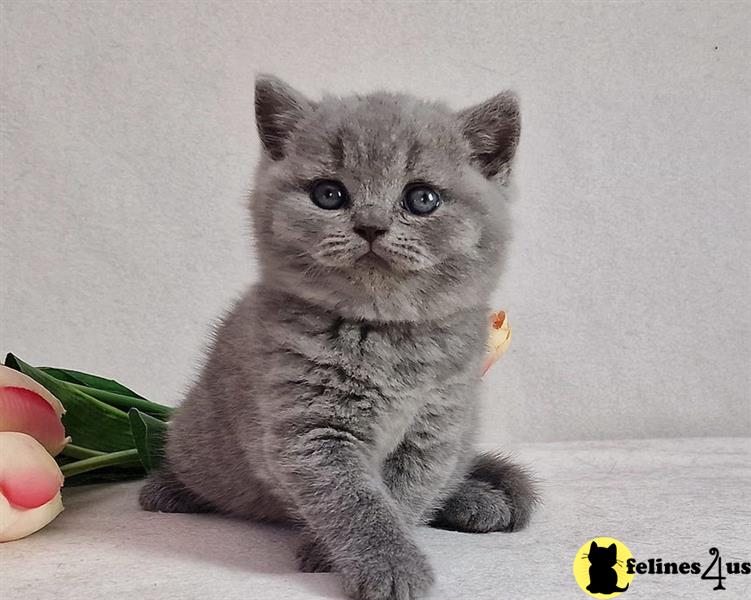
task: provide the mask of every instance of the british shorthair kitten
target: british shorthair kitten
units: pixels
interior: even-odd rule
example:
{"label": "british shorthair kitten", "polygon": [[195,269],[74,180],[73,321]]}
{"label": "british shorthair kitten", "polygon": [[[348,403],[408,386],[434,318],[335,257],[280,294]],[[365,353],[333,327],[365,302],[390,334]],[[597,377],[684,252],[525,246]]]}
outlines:
{"label": "british shorthair kitten", "polygon": [[486,341],[489,297],[499,277],[509,234],[509,174],[521,126],[516,96],[506,92],[458,113],[441,104],[389,92],[312,101],[274,77],[263,76],[257,79],[255,102],[257,126],[263,149],[249,203],[261,271],[259,280],[232,309],[219,328],[204,370],[171,422],[164,466],[145,484],[139,500],[146,510],[172,512],[215,511],[254,519],[298,524],[304,537],[298,555],[302,571],[337,571],[349,596],[363,600],[408,600],[425,595],[433,580],[430,564],[413,540],[413,529],[422,523],[468,532],[514,531],[526,525],[537,497],[525,470],[496,454],[477,455],[472,448],[478,417],[480,370]]}

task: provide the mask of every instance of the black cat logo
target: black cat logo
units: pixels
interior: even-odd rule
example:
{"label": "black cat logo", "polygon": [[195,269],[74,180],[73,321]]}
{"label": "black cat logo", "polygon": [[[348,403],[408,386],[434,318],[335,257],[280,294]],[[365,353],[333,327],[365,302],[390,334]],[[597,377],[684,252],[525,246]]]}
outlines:
{"label": "black cat logo", "polygon": [[626,591],[629,586],[628,582],[624,588],[618,587],[618,574],[614,568],[617,563],[621,563],[617,557],[617,551],[616,544],[612,543],[606,547],[600,547],[594,539],[591,543],[587,557],[590,563],[589,570],[589,577],[590,581],[586,588],[591,594],[598,594],[609,595]]}

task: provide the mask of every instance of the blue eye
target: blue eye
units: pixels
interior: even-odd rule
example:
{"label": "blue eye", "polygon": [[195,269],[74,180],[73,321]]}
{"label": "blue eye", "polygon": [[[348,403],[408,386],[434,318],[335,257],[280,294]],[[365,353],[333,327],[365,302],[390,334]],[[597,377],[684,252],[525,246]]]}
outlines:
{"label": "blue eye", "polygon": [[336,210],[342,208],[350,200],[346,189],[342,183],[332,180],[320,180],[315,182],[310,192],[310,197],[314,204],[323,209],[328,210]]}
{"label": "blue eye", "polygon": [[414,184],[406,188],[404,192],[403,204],[406,210],[413,214],[421,216],[427,215],[433,212],[439,207],[441,202],[440,197],[437,192],[430,187],[424,184]]}

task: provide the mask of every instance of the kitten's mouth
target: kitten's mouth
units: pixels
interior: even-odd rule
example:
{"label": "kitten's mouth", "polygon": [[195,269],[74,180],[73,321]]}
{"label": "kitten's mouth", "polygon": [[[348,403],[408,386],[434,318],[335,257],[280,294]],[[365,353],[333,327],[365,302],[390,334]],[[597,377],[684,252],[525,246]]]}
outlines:
{"label": "kitten's mouth", "polygon": [[364,265],[373,266],[381,268],[389,268],[389,263],[384,258],[380,256],[371,249],[370,249],[357,258],[355,262],[359,264]]}

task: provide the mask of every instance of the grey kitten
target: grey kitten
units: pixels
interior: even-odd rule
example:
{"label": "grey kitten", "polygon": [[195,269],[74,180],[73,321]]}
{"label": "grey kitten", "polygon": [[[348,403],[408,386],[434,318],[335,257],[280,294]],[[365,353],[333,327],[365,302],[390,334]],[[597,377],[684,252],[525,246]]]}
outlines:
{"label": "grey kitten", "polygon": [[477,419],[480,368],[487,334],[488,298],[499,276],[508,236],[508,175],[521,128],[516,97],[504,92],[477,106],[459,112],[408,96],[384,93],[311,101],[275,78],[263,76],[256,83],[256,120],[264,152],[257,170],[251,206],[261,277],[223,320],[204,370],[170,425],[165,465],[145,484],[139,500],[146,510],[171,512],[216,511],[258,519],[299,524],[304,536],[298,555],[303,571],[337,570],[350,597],[365,600],[406,600],[422,596],[434,580],[429,563],[413,541],[412,528],[423,523],[469,532],[514,531],[526,525],[537,496],[527,472],[499,455],[477,455],[471,450]]}

